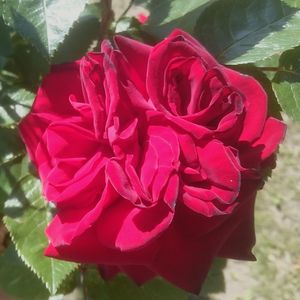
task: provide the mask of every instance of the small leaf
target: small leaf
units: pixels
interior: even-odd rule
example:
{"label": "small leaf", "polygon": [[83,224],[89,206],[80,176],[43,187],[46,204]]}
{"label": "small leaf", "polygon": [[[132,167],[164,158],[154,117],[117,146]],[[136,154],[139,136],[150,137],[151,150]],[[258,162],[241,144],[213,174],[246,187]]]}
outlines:
{"label": "small leaf", "polygon": [[46,58],[34,47],[27,41],[23,39],[20,35],[14,34],[12,37],[13,52],[5,69],[17,76],[17,82],[12,85],[20,85],[34,92],[40,83],[43,76],[49,71],[50,65]]}
{"label": "small leaf", "polygon": [[274,78],[272,83],[274,91],[283,110],[295,121],[300,121],[300,47],[287,51],[280,57],[279,62],[279,70],[276,74]]}
{"label": "small leaf", "polygon": [[61,63],[73,61],[78,59],[82,57],[87,51],[94,41],[98,40],[100,36],[100,29],[101,7],[101,3],[92,3],[86,5],[85,8],[65,38],[63,43],[59,46],[57,50],[54,54],[53,63]]}
{"label": "small leaf", "polygon": [[187,1],[177,0],[153,0],[149,2],[148,8],[150,13],[150,17],[148,22],[144,29],[148,32],[159,38],[163,38],[171,32],[175,27],[179,27],[186,31],[191,33],[199,16],[205,7],[212,4],[216,0],[191,0]]}
{"label": "small leaf", "polygon": [[177,300],[186,300],[189,294],[177,288],[166,282],[161,279],[157,278],[139,287],[129,279],[125,276],[121,275],[112,280],[106,282],[102,280],[97,270],[89,268],[86,272],[84,276],[84,285],[86,288],[90,300],[97,300],[101,298],[101,300],[118,300],[122,299],[127,300],[164,300],[168,299]]}
{"label": "small leaf", "polygon": [[118,21],[116,25],[115,32],[116,33],[123,33],[130,30],[132,26],[136,19],[131,17],[123,17],[119,20]]}
{"label": "small leaf", "polygon": [[12,48],[10,38],[10,32],[8,26],[5,25],[2,18],[0,16],[0,42],[1,40],[0,47],[0,69],[3,68],[7,61],[7,56],[9,56],[12,52]]}
{"label": "small leaf", "polygon": [[28,173],[28,160],[24,156],[24,147],[15,128],[0,128],[0,141],[1,139],[0,148],[0,183],[1,181],[0,190],[0,213],[1,213],[5,200],[7,199],[16,185],[18,180]]}
{"label": "small leaf", "polygon": [[49,296],[49,293],[43,284],[37,276],[29,270],[18,256],[13,244],[11,244],[6,250],[4,254],[0,256],[0,288],[8,294],[22,300],[47,300]]}
{"label": "small leaf", "polygon": [[208,7],[198,20],[194,33],[197,38],[216,56],[219,61],[234,64],[249,63],[259,61],[269,57],[275,54],[280,54],[287,50],[300,44],[300,40],[296,37],[300,36],[300,2],[291,0],[245,0],[241,1],[233,0],[221,0]]}
{"label": "small leaf", "polygon": [[56,260],[44,256],[43,252],[48,243],[44,231],[51,218],[51,214],[41,196],[40,183],[36,178],[29,175],[19,181],[19,182],[10,198],[5,203],[4,211],[5,215],[4,221],[6,226],[9,231],[18,253],[21,258],[25,263],[45,284],[51,294],[55,294],[65,278],[76,268],[76,264]]}
{"label": "small leaf", "polygon": [[82,12],[87,1],[85,0],[79,0],[75,1],[71,0],[28,0],[24,1],[18,0],[4,0],[3,7],[3,14],[5,22],[17,32],[27,39],[47,58],[51,58],[68,33],[74,23]]}
{"label": "small leaf", "polygon": [[227,263],[226,259],[216,258],[218,259],[215,259],[213,264],[208,274],[201,291],[201,295],[207,295],[216,293],[220,293],[225,291],[225,280],[223,272],[225,268]]}
{"label": "small leaf", "polygon": [[[0,125],[8,126],[18,122],[28,113],[30,109],[35,96],[34,94],[24,89],[14,86],[14,87],[2,89],[0,92]],[[1,82],[0,85],[1,88]]]}

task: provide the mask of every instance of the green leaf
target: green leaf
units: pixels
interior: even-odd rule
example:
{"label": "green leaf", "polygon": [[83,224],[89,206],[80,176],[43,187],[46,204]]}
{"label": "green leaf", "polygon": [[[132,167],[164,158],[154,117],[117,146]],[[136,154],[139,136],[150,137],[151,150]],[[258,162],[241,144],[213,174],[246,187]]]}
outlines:
{"label": "green leaf", "polygon": [[300,47],[299,47],[292,50],[285,52],[281,57],[279,61],[279,70],[276,74],[274,78],[272,83],[274,91],[280,104],[282,108],[292,119],[296,121],[300,121]]}
{"label": "green leaf", "polygon": [[163,38],[171,32],[175,27],[179,27],[186,31],[191,33],[195,25],[197,19],[205,7],[212,4],[216,0],[191,0],[187,1],[177,0],[153,0],[149,2],[148,8],[150,13],[150,17],[148,22],[144,29],[148,32],[159,38]]}
{"label": "green leaf", "polygon": [[87,1],[85,0],[28,0],[24,1],[18,0],[4,0],[3,7],[3,14],[5,22],[17,32],[27,39],[47,58],[51,58],[68,33],[74,23],[82,12]]}
{"label": "green leaf", "polygon": [[131,17],[123,17],[116,23],[115,32],[116,33],[123,33],[131,30],[132,27],[136,25],[136,23],[139,23],[135,18]]}
{"label": "green leaf", "polygon": [[97,41],[100,35],[101,3],[92,3],[86,5],[84,10],[81,13],[78,19],[74,24],[67,36],[65,37],[64,41],[58,48],[54,55],[53,63],[60,63],[73,61],[78,59],[82,57],[90,47],[94,41]]}
{"label": "green leaf", "polygon": [[27,266],[44,282],[51,294],[55,294],[63,281],[76,267],[76,264],[64,262],[43,256],[43,252],[48,243],[47,239],[44,232],[52,216],[50,210],[47,209],[45,202],[41,196],[40,183],[36,178],[29,175],[19,181],[10,199],[5,202],[4,213],[5,213],[4,222],[9,231],[18,253]]}
{"label": "green leaf", "polygon": [[5,58],[10,55],[12,51],[12,48],[10,38],[10,33],[9,29],[4,23],[2,18],[0,16],[0,42],[1,40],[0,47],[0,69],[3,68],[6,63],[7,59]]}
{"label": "green leaf", "polygon": [[300,2],[292,0],[231,0],[221,0],[208,7],[199,19],[194,31],[195,36],[216,56],[219,61],[234,64],[249,63],[259,61],[276,54],[280,54],[287,50],[300,44],[300,10]]}
{"label": "green leaf", "polygon": [[[8,88],[3,89],[0,92],[0,125],[4,125],[7,126],[12,125],[19,122],[29,111],[35,96],[34,94],[24,89],[15,86]],[[1,88],[1,81],[0,86]]]}
{"label": "green leaf", "polygon": [[12,154],[10,158],[3,162],[0,162],[0,180],[1,184],[0,189],[0,213],[2,213],[5,202],[9,197],[9,196],[17,185],[18,179],[24,177],[28,172],[28,161],[26,157],[25,158],[23,153],[14,155]]}
{"label": "green leaf", "polygon": [[223,272],[225,268],[227,263],[226,259],[218,258],[216,259],[215,259],[213,264],[207,276],[201,291],[201,295],[207,295],[215,293],[220,293],[225,291],[225,280]]}
{"label": "green leaf", "polygon": [[28,160],[24,156],[24,147],[15,128],[0,128],[0,141],[1,139],[0,148],[0,183],[1,181],[0,190],[0,212],[2,211],[5,200],[7,199],[16,185],[18,180],[28,173]]}
{"label": "green leaf", "polygon": [[5,69],[11,73],[16,75],[17,79],[12,85],[18,85],[35,92],[37,87],[40,83],[43,76],[49,71],[50,65],[46,58],[34,47],[27,41],[17,34],[13,34],[12,38],[13,52]]}
{"label": "green leaf", "polygon": [[126,277],[121,275],[112,280],[107,282],[103,281],[99,275],[99,272],[95,269],[88,269],[84,276],[84,285],[88,294],[90,300],[95,300],[99,299],[104,300],[118,300],[122,299],[127,300],[164,300],[168,299],[177,300],[186,300],[189,294],[173,286],[158,278],[157,278],[146,284],[140,287],[139,287],[129,279]]}
{"label": "green leaf", "polygon": [[12,243],[6,250],[3,255],[0,256],[0,289],[1,289],[11,296],[13,296],[18,299],[25,300],[45,300],[49,298],[49,293],[43,284],[37,276],[29,270],[18,256],[16,251]]}

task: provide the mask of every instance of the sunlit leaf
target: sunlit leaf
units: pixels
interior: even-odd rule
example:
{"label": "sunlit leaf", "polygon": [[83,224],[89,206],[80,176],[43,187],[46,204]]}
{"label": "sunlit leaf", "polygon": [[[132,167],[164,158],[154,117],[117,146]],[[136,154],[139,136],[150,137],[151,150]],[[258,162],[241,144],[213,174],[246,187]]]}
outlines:
{"label": "sunlit leaf", "polygon": [[245,0],[241,1],[237,0],[220,0],[208,7],[198,20],[194,33],[197,38],[216,56],[219,61],[234,64],[247,63],[259,61],[276,54],[280,54],[287,50],[300,44],[300,2],[291,0]]}
{"label": "sunlit leaf", "polygon": [[88,269],[84,276],[87,292],[91,300],[98,300],[101,296],[101,300],[118,300],[122,299],[135,300],[164,300],[168,299],[177,300],[186,300],[189,294],[177,288],[166,282],[161,279],[157,278],[147,283],[140,287],[138,286],[125,276],[121,275],[110,281],[105,282],[101,279],[99,274],[96,269]]}
{"label": "sunlit leaf", "polygon": [[172,30],[176,27],[183,29],[186,31],[191,33],[199,16],[205,7],[212,4],[216,0],[191,0],[187,1],[177,0],[153,0],[149,1],[148,8],[150,13],[150,17],[144,29],[158,38],[164,38]]}
{"label": "sunlit leaf", "polygon": [[292,119],[296,121],[300,121],[300,47],[286,52],[281,56],[280,61],[279,70],[276,74],[273,80],[273,88],[275,93],[282,108]]}
{"label": "sunlit leaf", "polygon": [[21,300],[47,300],[49,296],[49,292],[48,291],[43,284],[37,277],[22,261],[18,256],[16,251],[12,243],[6,250],[4,254],[0,256],[0,289],[1,289],[11,296],[13,296]]}
{"label": "sunlit leaf", "polygon": [[0,91],[0,125],[12,125],[19,122],[29,111],[35,96],[34,94],[24,89],[17,87],[11,87],[9,88],[5,88]]}
{"label": "sunlit leaf", "polygon": [[47,207],[41,195],[40,182],[35,178],[30,175],[28,175],[20,180],[12,195],[5,203],[4,211],[5,215],[4,221],[6,226],[9,231],[18,253],[27,266],[43,281],[48,289],[52,294],[56,293],[58,289],[66,277],[76,268],[76,264],[61,261],[43,256],[43,252],[48,243],[47,239],[44,232],[52,216],[50,211]]}
{"label": "sunlit leaf", "polygon": [[6,23],[12,27],[17,32],[27,39],[46,57],[52,57],[54,53],[62,42],[74,23],[78,18],[83,10],[87,1],[85,0],[79,0],[75,1],[71,0],[28,0],[24,1],[20,0],[4,0],[3,8],[4,10],[3,15]]}

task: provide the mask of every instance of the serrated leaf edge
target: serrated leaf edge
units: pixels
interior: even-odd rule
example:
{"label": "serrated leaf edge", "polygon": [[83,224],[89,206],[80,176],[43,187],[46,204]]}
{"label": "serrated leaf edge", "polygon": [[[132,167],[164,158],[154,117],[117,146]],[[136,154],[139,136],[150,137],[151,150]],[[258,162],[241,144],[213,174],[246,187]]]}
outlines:
{"label": "serrated leaf edge", "polygon": [[[63,282],[77,267],[75,263],[73,270],[72,268],[68,273],[65,274],[65,275],[61,281],[57,286],[55,289],[52,283],[52,287],[45,279],[45,278],[36,271],[27,260],[25,256],[23,255],[22,254],[20,250],[13,234],[11,233],[9,224],[7,222],[8,217],[4,215],[3,220],[4,224],[8,230],[12,241],[14,243],[16,250],[18,256],[29,269],[39,278],[49,291],[53,295],[57,293]],[[50,259],[51,264],[52,276],[53,274],[53,263],[54,259],[52,258],[47,258]],[[53,275],[52,278],[54,277]]]}

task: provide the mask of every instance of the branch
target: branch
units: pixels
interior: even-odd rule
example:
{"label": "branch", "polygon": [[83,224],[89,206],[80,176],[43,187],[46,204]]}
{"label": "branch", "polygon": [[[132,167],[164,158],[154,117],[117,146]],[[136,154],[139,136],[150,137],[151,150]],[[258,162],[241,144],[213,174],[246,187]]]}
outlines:
{"label": "branch", "polygon": [[114,18],[114,13],[112,9],[112,0],[102,0],[101,3],[102,9],[101,22],[100,27],[101,25],[100,32],[100,40],[102,40],[109,37],[109,31],[111,23]]}
{"label": "branch", "polygon": [[130,0],[130,1],[127,7],[120,16],[117,21],[117,22],[126,15],[134,3],[135,0]]}

